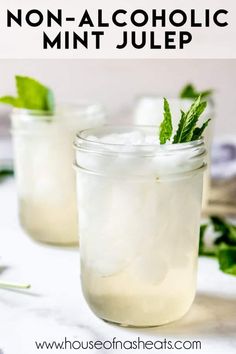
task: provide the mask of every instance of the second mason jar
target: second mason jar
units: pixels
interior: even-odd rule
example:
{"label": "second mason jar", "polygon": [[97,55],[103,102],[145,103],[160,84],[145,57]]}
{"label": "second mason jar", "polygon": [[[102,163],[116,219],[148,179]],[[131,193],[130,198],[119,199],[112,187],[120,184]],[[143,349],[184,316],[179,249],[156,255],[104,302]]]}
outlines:
{"label": "second mason jar", "polygon": [[193,301],[195,294],[201,206],[205,148],[202,140],[179,144],[159,145],[156,135],[156,127],[107,127],[91,129],[79,133],[75,142],[78,197],[79,226],[81,253],[81,274],[83,293],[91,309],[102,319],[126,326],[153,326],[165,324],[181,317],[186,313]]}
{"label": "second mason jar", "polygon": [[76,131],[104,124],[104,112],[102,106],[95,104],[81,103],[74,105],[60,105],[54,115],[49,115],[45,112],[30,111],[21,109],[14,109],[12,115],[12,128],[14,148],[14,154],[20,221],[23,228],[33,239],[42,242],[59,245],[72,245],[78,243],[76,202],[75,179],[74,171],[72,167],[73,163],[73,151],[72,144]]}

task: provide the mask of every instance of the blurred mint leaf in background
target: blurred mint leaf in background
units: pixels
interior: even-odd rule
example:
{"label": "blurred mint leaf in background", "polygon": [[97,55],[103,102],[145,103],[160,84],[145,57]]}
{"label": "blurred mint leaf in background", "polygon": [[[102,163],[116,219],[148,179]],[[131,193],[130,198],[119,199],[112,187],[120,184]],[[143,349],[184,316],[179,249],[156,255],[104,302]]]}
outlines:
{"label": "blurred mint leaf in background", "polygon": [[0,103],[2,103],[10,105],[13,107],[21,108],[22,107],[22,103],[20,99],[16,97],[10,96],[2,96],[4,97],[0,97]]}
{"label": "blurred mint leaf in background", "polygon": [[212,96],[213,92],[213,90],[209,89],[210,90],[201,91],[197,91],[194,85],[192,84],[188,84],[181,90],[180,94],[180,98],[185,99],[185,98],[190,99],[195,99],[199,96],[201,96],[202,100],[204,98],[209,98]]}
{"label": "blurred mint leaf in background", "polygon": [[200,226],[200,231],[199,248],[199,255],[202,256],[206,256],[210,257],[212,256],[214,257],[216,253],[214,247],[213,248],[206,245],[206,243],[204,239],[206,231],[207,231],[208,225],[209,224],[204,224]]}
{"label": "blurred mint leaf in background", "polygon": [[14,171],[10,169],[0,169],[0,182],[4,179],[8,177],[13,175],[14,173]]}
{"label": "blurred mint leaf in background", "polygon": [[[199,253],[200,256],[212,256],[217,258],[219,265],[220,269],[225,273],[236,276],[236,226],[229,222],[224,219],[217,216],[212,216],[210,219],[208,224],[201,225],[200,230]],[[215,233],[212,247],[207,246],[205,238],[209,226],[212,226]]]}
{"label": "blurred mint leaf in background", "polygon": [[218,257],[220,268],[223,272],[228,274],[236,276],[236,246],[229,246],[223,243],[219,246],[218,251]]}
{"label": "blurred mint leaf in background", "polygon": [[206,230],[208,226],[207,224],[202,224],[200,227],[200,231],[199,246],[199,255],[204,255],[204,237]]}
{"label": "blurred mint leaf in background", "polygon": [[215,240],[215,244],[220,244],[221,242],[232,245],[236,245],[236,226],[233,225],[227,222],[223,219],[216,216],[212,216],[210,219],[215,231],[220,234],[219,235]]}
{"label": "blurred mint leaf in background", "polygon": [[31,110],[43,111],[53,113],[55,106],[53,91],[36,80],[32,78],[23,76],[15,76],[18,97],[8,96],[4,96],[0,98],[0,102],[3,103],[8,104],[14,107],[19,108],[23,108]]}

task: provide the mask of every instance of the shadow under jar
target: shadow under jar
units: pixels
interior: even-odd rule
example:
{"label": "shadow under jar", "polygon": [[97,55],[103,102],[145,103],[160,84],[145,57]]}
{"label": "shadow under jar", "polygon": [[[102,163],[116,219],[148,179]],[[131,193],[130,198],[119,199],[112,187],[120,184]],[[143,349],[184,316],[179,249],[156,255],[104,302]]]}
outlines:
{"label": "shadow under jar", "polygon": [[205,164],[205,148],[202,140],[186,143],[160,146],[156,137],[156,128],[152,127],[106,127],[82,131],[77,136],[75,144],[76,154],[77,185],[81,264],[81,276],[83,292],[90,307],[97,316],[105,320],[125,326],[134,326],[141,327],[162,325],[178,319],[186,313],[192,304],[195,295],[203,176]]}
{"label": "shadow under jar", "polygon": [[41,242],[58,245],[73,245],[78,243],[77,222],[76,199],[75,174],[72,167],[74,157],[72,143],[78,130],[93,127],[104,124],[104,113],[102,107],[92,104],[83,103],[76,105],[67,105],[59,107],[57,111],[54,115],[48,115],[44,112],[31,111],[20,109],[14,109],[12,113],[12,130],[14,150],[14,160],[16,176],[20,221],[23,228],[33,239]]}

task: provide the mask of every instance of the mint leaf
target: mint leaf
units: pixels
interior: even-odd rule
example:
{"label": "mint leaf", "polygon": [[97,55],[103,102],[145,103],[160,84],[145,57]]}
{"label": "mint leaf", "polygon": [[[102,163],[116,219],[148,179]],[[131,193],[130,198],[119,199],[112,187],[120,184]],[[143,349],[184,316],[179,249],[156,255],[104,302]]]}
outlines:
{"label": "mint leaf", "polygon": [[219,263],[220,270],[227,274],[236,275],[236,226],[228,222],[224,219],[217,216],[211,216],[210,220],[214,230],[217,234],[212,247],[206,246],[204,238],[209,224],[205,224],[200,227],[200,231],[199,254],[201,256],[212,256],[217,258]]}
{"label": "mint leaf", "polygon": [[177,143],[188,142],[192,140],[193,136],[193,132],[200,116],[204,111],[207,105],[207,103],[205,102],[201,102],[201,96],[199,96],[194,102],[191,106],[188,112],[184,113],[185,112],[181,112],[182,116],[176,133],[174,137],[173,143]]}
{"label": "mint leaf", "polygon": [[22,108],[22,103],[20,99],[16,97],[10,96],[2,96],[4,97],[0,97],[0,103],[2,103],[10,105],[14,107],[20,108],[21,106]]}
{"label": "mint leaf", "polygon": [[[201,127],[196,126],[201,115],[204,111],[207,105],[207,102],[201,102],[201,96],[198,97],[193,103],[190,108],[186,113],[181,110],[181,117],[179,122],[178,127],[173,139],[173,144],[179,143],[190,142],[188,141],[198,140],[202,135],[208,124],[210,119],[203,123]],[[160,130],[159,135],[160,144],[165,144],[167,140],[171,140],[173,130],[171,113],[168,101],[164,97],[164,118],[160,126]]]}
{"label": "mint leaf", "polygon": [[52,112],[54,108],[54,102],[53,95],[51,90],[34,79],[28,77],[20,76],[16,76],[16,83],[18,95],[22,103],[24,108],[35,110],[39,110]]}
{"label": "mint leaf", "polygon": [[213,226],[215,231],[218,232],[222,233],[223,234],[227,232],[228,232],[228,226],[225,220],[224,219],[217,216],[212,216],[211,215],[210,220]]}
{"label": "mint leaf", "polygon": [[172,122],[172,118],[168,101],[164,97],[164,118],[160,126],[160,132],[159,134],[160,144],[165,144],[167,140],[170,140],[172,135],[173,129]]}
{"label": "mint leaf", "polygon": [[229,232],[228,237],[231,243],[235,245],[236,245],[236,226],[232,225],[229,224],[228,227]]}
{"label": "mint leaf", "polygon": [[192,139],[193,141],[196,140],[200,139],[202,137],[203,133],[211,119],[208,119],[207,121],[203,123],[201,127],[196,127],[193,132]]}
{"label": "mint leaf", "polygon": [[235,245],[236,247],[236,226],[229,223],[224,220],[224,219],[217,216],[212,216],[210,219],[215,231],[220,234],[216,239],[215,242],[215,244],[225,243],[231,245]]}
{"label": "mint leaf", "polygon": [[182,130],[183,130],[185,122],[185,112],[181,110],[181,118],[178,125],[178,128],[174,137],[173,142],[173,143],[177,143],[180,139]]}
{"label": "mint leaf", "polygon": [[206,231],[208,228],[208,224],[204,224],[200,226],[200,231],[199,248],[199,255],[202,256],[214,257],[216,256],[216,252],[217,248],[216,246],[210,247],[206,245],[205,241],[205,237]]}
{"label": "mint leaf", "polygon": [[225,273],[230,274],[236,276],[236,246],[229,246],[223,243],[219,246],[218,253],[218,257],[220,269]]}
{"label": "mint leaf", "polygon": [[53,93],[50,89],[34,79],[29,77],[21,76],[16,76],[16,85],[18,97],[8,96],[4,96],[0,98],[0,102],[11,105],[11,106],[19,108],[23,108],[31,110],[45,111],[53,114],[54,108],[54,98]]}
{"label": "mint leaf", "polygon": [[199,255],[204,255],[204,238],[206,230],[207,230],[208,224],[204,224],[200,226],[200,232],[199,247]]}
{"label": "mint leaf", "polygon": [[180,98],[196,98],[196,91],[193,85],[192,84],[188,84],[181,90],[180,94]]}
{"label": "mint leaf", "polygon": [[180,94],[180,98],[185,99],[185,98],[190,99],[195,99],[199,96],[201,95],[202,98],[207,98],[211,96],[213,92],[212,90],[208,90],[200,92],[196,90],[196,89],[193,84],[188,84],[181,90]]}
{"label": "mint leaf", "polygon": [[14,174],[13,170],[9,169],[0,169],[0,181],[8,177],[13,175]]}

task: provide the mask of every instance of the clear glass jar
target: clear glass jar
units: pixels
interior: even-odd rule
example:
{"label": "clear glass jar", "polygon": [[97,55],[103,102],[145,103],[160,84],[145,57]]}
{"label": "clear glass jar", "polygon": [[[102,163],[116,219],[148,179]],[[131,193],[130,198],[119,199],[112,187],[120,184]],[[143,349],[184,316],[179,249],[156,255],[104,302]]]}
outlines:
{"label": "clear glass jar", "polygon": [[[200,216],[202,197],[202,187],[205,153],[203,140],[187,143],[160,146],[151,142],[156,137],[156,127],[118,127],[106,126],[102,128],[86,130],[78,134],[75,143],[77,180],[82,287],[84,295],[89,305],[96,315],[105,320],[125,326],[153,326],[165,324],[178,319],[186,313],[193,301],[195,294],[198,252]],[[145,137],[151,143],[137,144],[140,135]],[[130,144],[124,143],[125,134],[130,136]]]}
{"label": "clear glass jar", "polygon": [[[163,119],[163,97],[152,95],[154,96],[140,96],[136,101],[134,106],[133,119],[133,123],[139,125],[160,125]],[[178,126],[178,124],[180,117],[180,110],[187,111],[192,103],[193,103],[193,99],[168,98],[168,102],[170,103],[170,107],[172,114],[173,125],[173,129],[176,130]],[[206,214],[208,213],[208,206],[210,191],[210,173],[209,169],[210,163],[210,154],[209,152],[208,157],[207,165],[208,167],[205,171],[204,176],[203,199],[202,205],[203,213]],[[213,122],[211,122],[204,133],[204,139],[207,149],[210,153],[213,133]],[[204,121],[209,118],[214,119],[215,114],[214,110],[214,106],[212,100],[208,100],[208,105],[205,111],[202,116],[201,121]]]}
{"label": "clear glass jar", "polygon": [[25,231],[35,240],[51,244],[62,245],[72,245],[78,243],[76,202],[75,175],[73,168],[73,150],[71,145],[78,130],[95,127],[104,123],[104,112],[101,106],[84,103],[76,105],[60,106],[54,116],[47,115],[43,112],[28,111],[21,109],[14,109],[12,113],[12,128],[14,152],[14,158],[19,206],[19,215],[21,224]]}

